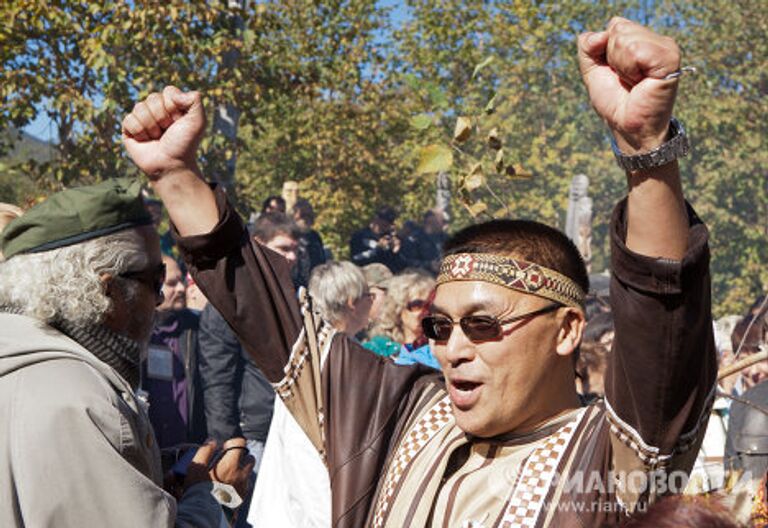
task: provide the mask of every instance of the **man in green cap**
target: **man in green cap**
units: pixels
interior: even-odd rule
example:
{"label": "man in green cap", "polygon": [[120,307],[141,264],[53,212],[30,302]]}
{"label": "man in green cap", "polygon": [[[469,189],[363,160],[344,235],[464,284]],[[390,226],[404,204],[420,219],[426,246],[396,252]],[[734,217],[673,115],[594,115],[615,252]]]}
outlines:
{"label": "man in green cap", "polygon": [[139,364],[152,330],[154,307],[161,301],[164,270],[157,236],[136,183],[113,178],[100,184],[61,191],[9,223],[0,234],[0,249],[7,259],[0,264],[0,527],[45,526],[70,527],[99,526],[218,526],[223,512],[218,498],[235,489],[242,493],[253,462],[243,455],[244,439],[230,440],[224,447],[232,447],[208,473],[216,444],[202,445],[189,467],[180,503],[162,488],[163,478],[158,447],[146,413],[146,405],[134,392],[139,383]]}

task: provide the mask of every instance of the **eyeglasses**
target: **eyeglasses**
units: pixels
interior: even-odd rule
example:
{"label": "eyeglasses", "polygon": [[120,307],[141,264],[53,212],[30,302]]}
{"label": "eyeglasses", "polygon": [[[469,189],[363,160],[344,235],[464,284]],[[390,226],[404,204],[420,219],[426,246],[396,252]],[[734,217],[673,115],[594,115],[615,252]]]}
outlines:
{"label": "eyeglasses", "polygon": [[446,341],[450,338],[454,325],[459,324],[467,337],[473,341],[498,340],[502,335],[502,326],[514,322],[551,312],[561,307],[560,303],[554,303],[543,308],[502,320],[492,316],[480,315],[462,317],[458,323],[445,316],[437,315],[431,315],[422,319],[422,327],[426,337],[436,341]]}
{"label": "eyeglasses", "polygon": [[410,311],[414,311],[423,309],[426,305],[428,301],[421,299],[418,299],[410,301],[406,304],[406,308]]}
{"label": "eyeglasses", "polygon": [[141,282],[151,287],[159,298],[162,294],[162,289],[165,281],[166,269],[165,263],[161,263],[154,267],[141,270],[131,271],[127,271],[119,274],[120,277]]}

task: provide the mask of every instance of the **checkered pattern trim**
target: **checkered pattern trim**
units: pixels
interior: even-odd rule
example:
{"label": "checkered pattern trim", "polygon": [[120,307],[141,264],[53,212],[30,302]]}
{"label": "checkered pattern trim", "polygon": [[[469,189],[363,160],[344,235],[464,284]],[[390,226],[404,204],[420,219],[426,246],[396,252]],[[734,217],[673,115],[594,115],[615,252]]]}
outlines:
{"label": "checkered pattern trim", "polygon": [[407,467],[421,450],[436,433],[451,422],[452,416],[450,401],[448,395],[435,404],[429,411],[411,427],[399,444],[397,451],[387,471],[384,484],[381,490],[377,501],[372,524],[374,528],[381,528],[384,524],[385,519],[391,505],[396,488],[405,473]]}
{"label": "checkered pattern trim", "polygon": [[309,316],[314,318],[318,347],[321,351],[325,349],[335,333],[332,327],[312,314],[310,301],[307,295],[301,295],[301,312],[305,325],[301,330],[298,338],[294,344],[284,369],[285,376],[279,382],[272,385],[276,393],[285,401],[293,396],[293,388],[297,382],[305,365],[311,354],[307,338],[306,317]]}
{"label": "checkered pattern trim", "polygon": [[568,306],[583,307],[585,293],[573,280],[555,271],[533,263],[488,253],[462,253],[447,256],[443,259],[437,281],[438,285],[451,281],[464,280],[478,280],[493,283],[512,289],[546,298]]}
{"label": "checkered pattern trim", "polygon": [[526,462],[508,503],[499,526],[503,528],[534,527],[542,512],[545,500],[551,489],[554,477],[561,460],[578,426],[584,417],[587,408],[581,410],[577,417],[548,438],[530,454]]}

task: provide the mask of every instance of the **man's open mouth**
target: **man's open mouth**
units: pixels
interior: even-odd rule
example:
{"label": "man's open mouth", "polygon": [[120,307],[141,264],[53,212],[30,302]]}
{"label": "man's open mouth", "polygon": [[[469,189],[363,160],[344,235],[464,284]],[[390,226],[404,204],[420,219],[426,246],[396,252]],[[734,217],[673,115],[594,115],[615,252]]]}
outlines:
{"label": "man's open mouth", "polygon": [[473,406],[479,398],[483,383],[466,380],[456,379],[450,381],[448,388],[450,397],[453,404],[460,410],[466,410]]}

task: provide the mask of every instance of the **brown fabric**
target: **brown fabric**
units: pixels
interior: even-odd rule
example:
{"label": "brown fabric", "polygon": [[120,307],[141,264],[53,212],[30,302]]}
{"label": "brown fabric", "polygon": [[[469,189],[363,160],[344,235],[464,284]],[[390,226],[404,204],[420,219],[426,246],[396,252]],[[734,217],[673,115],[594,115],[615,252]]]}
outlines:
{"label": "brown fabric", "polygon": [[[252,243],[220,190],[216,190],[221,218],[216,228],[208,235],[179,239],[179,245],[201,289],[232,326],[259,367],[271,379],[289,409],[312,439],[322,439],[331,478],[333,527],[370,526],[388,467],[393,467],[393,455],[408,433],[445,393],[440,376],[419,366],[398,366],[361,348],[357,343],[340,335],[332,338],[321,321],[310,331],[328,356],[322,371],[321,392],[314,389],[320,367],[310,354],[301,309],[292,289],[287,267],[274,253]],[[610,359],[605,402],[597,402],[577,425],[558,459],[561,470],[569,474],[593,470],[606,477],[611,469],[689,469],[703,433],[715,379],[715,359],[710,310],[707,231],[692,211],[688,253],[681,263],[633,255],[624,245],[626,201],[618,204],[612,219],[613,278],[611,286],[616,328],[615,346]],[[616,505],[610,512],[550,509],[538,515],[537,526],[616,525],[622,517],[618,501],[631,510],[654,497],[591,490],[580,494],[559,488],[548,491],[547,497],[558,502],[604,500]],[[413,503],[435,504],[444,475],[426,453],[441,453],[448,458],[465,443],[439,431],[428,434],[423,465],[418,455],[405,467],[406,477],[436,481],[438,485],[417,486],[424,491],[420,496],[400,495],[395,507],[417,512],[423,511]],[[503,469],[477,459],[490,452],[501,461],[500,453],[479,448],[472,450],[474,467],[479,471]],[[474,492],[464,484],[456,488],[452,511]],[[427,523],[422,514],[415,513],[414,524]],[[506,507],[506,498],[500,498],[499,509]],[[510,485],[510,497],[517,488],[518,483]],[[490,440],[466,439],[476,444]]]}

